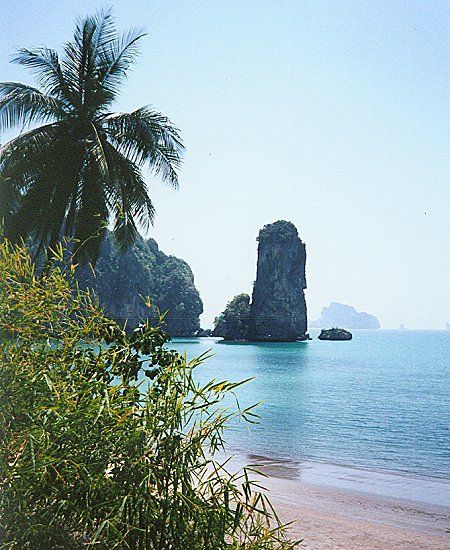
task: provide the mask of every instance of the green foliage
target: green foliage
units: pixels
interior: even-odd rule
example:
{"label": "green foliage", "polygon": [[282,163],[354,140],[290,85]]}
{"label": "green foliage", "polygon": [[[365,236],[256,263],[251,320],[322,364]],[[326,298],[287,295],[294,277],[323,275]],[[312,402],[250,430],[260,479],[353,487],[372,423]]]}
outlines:
{"label": "green foliage", "polygon": [[227,340],[240,340],[248,338],[248,326],[250,314],[250,298],[248,294],[243,293],[236,296],[227,304],[226,308],[215,320],[214,336],[223,336]]}
{"label": "green foliage", "polygon": [[[95,263],[108,220],[113,219],[116,241],[124,249],[136,239],[138,233],[136,223],[146,226],[154,219],[154,208],[142,175],[142,168],[146,164],[165,181],[176,187],[178,183],[177,173],[183,148],[178,131],[165,116],[149,107],[142,107],[130,113],[111,113],[111,107],[138,52],[138,45],[144,34],[139,28],[119,35],[109,12],[101,12],[78,22],[72,42],[66,43],[61,61],[56,50],[43,47],[32,50],[22,48],[13,61],[31,70],[35,75],[40,89],[16,82],[0,82],[0,132],[16,126],[21,126],[21,133],[0,149],[0,215],[6,219],[5,230],[12,239],[31,237],[42,249],[47,245],[54,246],[64,235],[86,244],[77,251],[80,262],[90,259]],[[26,125],[38,126],[24,132]]]}
{"label": "green foliage", "polygon": [[[3,242],[0,246],[0,535],[2,548],[43,550],[87,548],[148,550],[255,549],[293,548],[266,497],[256,491],[247,469],[240,474],[231,474],[213,458],[214,452],[223,446],[223,430],[234,412],[220,406],[222,398],[240,384],[212,381],[204,386],[197,383],[193,373],[207,357],[200,357],[191,361],[163,347],[168,338],[159,326],[143,325],[129,335],[100,312],[91,294],[73,290],[72,285],[60,267],[47,268],[39,278],[35,276],[33,263],[25,249]],[[254,415],[251,408],[238,413],[251,421]],[[59,264],[63,257],[62,247],[55,253]]]}
{"label": "green foliage", "polygon": [[278,221],[270,224],[265,225],[260,231],[257,240],[258,242],[269,241],[284,241],[298,238],[298,233],[295,225],[291,222],[283,220]]}
{"label": "green foliage", "polygon": [[161,252],[153,238],[146,241],[140,237],[123,254],[118,250],[109,231],[102,245],[99,258],[94,269],[86,267],[77,270],[76,277],[83,289],[89,288],[94,289],[107,314],[119,322],[127,321],[129,327],[134,327],[144,319],[150,317],[156,319],[157,313],[154,307],[150,309],[146,306],[142,297],[150,296],[152,302],[162,311],[167,311],[164,321],[164,328],[172,336],[191,336],[200,328],[199,317],[203,310],[203,305],[194,283],[194,277],[188,264],[179,258],[168,256]]}

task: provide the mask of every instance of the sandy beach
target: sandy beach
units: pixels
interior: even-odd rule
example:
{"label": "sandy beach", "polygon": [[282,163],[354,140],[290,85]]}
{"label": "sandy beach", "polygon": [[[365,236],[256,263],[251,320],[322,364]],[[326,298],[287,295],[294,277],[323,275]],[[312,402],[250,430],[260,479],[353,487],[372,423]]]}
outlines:
{"label": "sandy beach", "polygon": [[358,493],[332,489],[302,482],[271,477],[265,481],[270,491],[272,502],[276,504],[283,521],[296,521],[290,530],[294,538],[303,539],[302,547],[315,550],[340,548],[348,550],[371,549],[441,549],[450,548],[450,537],[445,531],[450,524],[449,511],[442,508],[386,498],[382,499]]}
{"label": "sandy beach", "polygon": [[310,476],[315,482],[303,480],[296,467],[288,463],[277,462],[261,457],[250,456],[253,460],[261,465],[259,469],[268,476],[263,483],[270,492],[271,499],[279,512],[282,520],[286,522],[295,521],[290,530],[294,538],[303,540],[302,547],[310,550],[331,549],[360,550],[410,549],[437,550],[450,548],[450,536],[446,531],[450,526],[450,507],[443,504],[433,504],[422,500],[419,495],[415,495],[414,500],[375,494],[384,492],[383,485],[378,488],[368,485],[368,492],[357,489],[359,483],[363,485],[363,475],[356,486],[350,483],[352,490],[341,487],[338,478],[333,488],[333,482]]}

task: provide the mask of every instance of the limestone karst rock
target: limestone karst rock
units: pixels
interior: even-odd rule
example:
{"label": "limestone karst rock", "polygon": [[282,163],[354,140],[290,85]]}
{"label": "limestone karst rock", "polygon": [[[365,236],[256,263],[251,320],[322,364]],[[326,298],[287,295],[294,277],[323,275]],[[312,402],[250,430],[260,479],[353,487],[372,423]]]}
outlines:
{"label": "limestone karst rock", "polygon": [[250,312],[250,295],[243,293],[234,297],[227,305],[224,311],[216,318],[214,323],[215,327],[213,333],[214,336],[220,336],[227,340],[246,340],[248,337],[248,327]]}
{"label": "limestone karst rock", "polygon": [[[93,272],[88,266],[80,268],[75,272],[81,288],[92,288],[96,293],[107,314],[121,322],[127,320],[130,328],[137,325],[142,319],[156,317],[154,305],[163,312],[167,310],[165,329],[171,336],[193,336],[200,327],[199,316],[203,310],[203,305],[195,285],[192,270],[186,262],[178,258],[164,254],[153,239],[144,240],[141,236],[123,255],[116,248],[112,235],[108,233],[102,245],[101,252]],[[153,307],[149,310],[143,298],[150,296]]]}
{"label": "limestone karst rock", "polygon": [[363,312],[358,312],[354,307],[336,302],[332,302],[329,307],[322,308],[321,318],[313,322],[310,326],[320,328],[327,328],[335,326],[339,326],[348,329],[376,329],[380,328],[380,324],[377,318],[370,314]]}
{"label": "limestone karst rock", "polygon": [[326,329],[322,329],[318,337],[319,340],[340,341],[345,341],[352,340],[352,336],[351,332],[347,331],[347,330],[335,327],[335,328]]}
{"label": "limestone karst rock", "polygon": [[305,266],[306,260],[306,247],[298,235],[297,228],[289,221],[278,221],[263,227],[258,236],[258,251],[257,274],[253,290],[248,331],[248,339],[255,341],[293,341],[307,338],[307,311],[304,290],[306,286]]}

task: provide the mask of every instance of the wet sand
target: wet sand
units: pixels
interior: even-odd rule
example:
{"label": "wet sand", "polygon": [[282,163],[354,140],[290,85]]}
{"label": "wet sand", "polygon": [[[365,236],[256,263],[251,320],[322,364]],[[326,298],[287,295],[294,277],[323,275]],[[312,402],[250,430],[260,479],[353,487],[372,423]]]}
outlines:
{"label": "wet sand", "polygon": [[[442,503],[434,504],[426,501],[436,497],[438,502],[449,495],[424,494],[423,500],[419,491],[411,496],[415,499],[399,498],[385,495],[392,483],[386,480],[386,487],[374,485],[373,478],[365,490],[365,471],[356,480],[349,490],[343,487],[346,482],[345,475],[336,476],[334,486],[329,471],[325,469],[325,476],[311,475],[302,475],[297,466],[290,463],[271,460],[264,457],[247,456],[247,462],[258,463],[258,469],[269,476],[263,480],[263,484],[270,492],[271,499],[284,522],[295,522],[289,529],[295,539],[303,539],[301,548],[314,549],[377,550],[394,549],[399,550],[422,549],[431,550],[450,549],[450,536],[446,531],[450,526],[450,507]],[[394,484],[392,491],[399,490]],[[366,479],[372,479],[367,474]],[[340,472],[339,467],[335,471]]]}

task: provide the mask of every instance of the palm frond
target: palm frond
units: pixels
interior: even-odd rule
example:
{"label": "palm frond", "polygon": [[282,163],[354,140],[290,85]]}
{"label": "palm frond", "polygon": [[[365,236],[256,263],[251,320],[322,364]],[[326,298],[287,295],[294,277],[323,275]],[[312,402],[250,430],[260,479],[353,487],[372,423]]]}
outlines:
{"label": "palm frond", "polygon": [[0,228],[3,224],[5,219],[9,218],[13,212],[17,209],[21,198],[20,190],[13,179],[6,177],[0,172]]}
{"label": "palm frond", "polygon": [[64,104],[59,98],[44,94],[39,90],[30,86],[18,83],[10,82],[0,83],[0,132],[15,126],[61,119],[65,116]]}
{"label": "palm frond", "polygon": [[92,44],[93,52],[97,62],[101,61],[100,53],[112,43],[117,37],[117,31],[111,15],[111,9],[104,10],[101,10],[97,13],[89,17],[94,21],[95,30],[93,36]]}
{"label": "palm frond", "polygon": [[101,130],[97,127],[95,123],[91,123],[90,126],[91,131],[85,142],[85,151],[86,157],[89,161],[97,165],[97,169],[101,175],[103,181],[109,181],[110,176],[109,172],[109,168],[106,157],[104,140],[101,136]]}
{"label": "palm frond", "polygon": [[104,118],[103,125],[110,138],[122,154],[139,164],[148,163],[155,173],[161,175],[163,180],[177,188],[178,182],[178,176],[177,171],[180,165],[184,147],[177,128],[173,126],[169,119],[158,112],[147,107],[143,107],[131,113],[110,114]]}
{"label": "palm frond", "polygon": [[164,181],[169,183],[176,188],[178,187],[178,167],[180,166],[181,160],[178,151],[169,146],[163,145],[159,145],[156,150],[155,155],[150,165],[151,168],[156,175],[160,175]]}
{"label": "palm frond", "polygon": [[27,190],[27,185],[33,178],[43,167],[45,163],[45,159],[50,157],[55,153],[54,144],[63,127],[59,122],[50,124],[33,129],[16,137],[0,148],[0,172],[3,178],[9,179],[19,189],[23,192]]}
{"label": "palm frond", "polygon": [[11,62],[30,68],[34,73],[38,82],[44,89],[47,94],[55,96],[64,102],[68,106],[75,106],[75,97],[65,76],[62,69],[57,51],[44,47],[31,50],[24,48],[20,49],[17,55]]}
{"label": "palm frond", "polygon": [[18,207],[9,217],[5,219],[5,234],[12,240],[17,240],[23,235],[30,236],[34,242],[38,243],[38,254],[43,246],[49,244],[51,235],[56,234],[56,227],[62,223],[63,217],[60,212],[61,208],[55,209],[54,193],[57,189],[57,184],[51,174],[47,171],[43,171],[33,178],[33,182],[26,194],[22,196]]}
{"label": "palm frond", "polygon": [[[62,236],[61,232],[67,213],[67,206],[77,193],[80,169],[82,164],[82,157],[66,128],[58,127],[53,133],[52,139],[47,143],[36,128],[36,135],[31,137],[28,141],[39,136],[43,141],[45,147],[41,144],[37,145],[33,154],[27,154],[26,162],[18,165],[25,166],[28,176],[26,189],[21,189],[22,195],[19,206],[5,222],[6,234],[14,240],[23,235],[30,236],[40,244],[39,248],[44,244],[54,245]],[[17,168],[6,161],[2,165],[2,174]]]}
{"label": "palm frond", "polygon": [[139,234],[134,218],[127,213],[123,211],[121,206],[118,202],[114,213],[115,221],[113,229],[114,238],[119,250],[123,253],[135,242]]}
{"label": "palm frond", "polygon": [[139,41],[147,34],[140,28],[135,28],[119,36],[105,44],[103,46],[99,52],[99,56],[101,63],[99,73],[99,81],[111,100],[118,94],[118,86],[125,77],[130,66],[136,58],[139,52]]}
{"label": "palm frond", "polygon": [[[132,45],[126,43],[122,44],[121,40],[118,36],[109,10],[105,10],[77,22],[73,41],[66,44],[65,49],[66,58],[63,63],[66,75],[76,92],[80,105],[93,114],[100,107],[108,104],[114,99],[115,95],[104,83],[105,74],[115,62],[119,63],[127,57],[132,49]],[[122,50],[118,44],[122,45]]]}
{"label": "palm frond", "polygon": [[73,90],[77,98],[79,109],[84,110],[91,89],[90,82],[94,77],[93,71],[94,67],[93,39],[96,29],[96,21],[95,16],[91,16],[77,22],[73,41],[65,45],[65,53],[66,57],[63,63],[66,78],[70,83]]}
{"label": "palm frond", "polygon": [[135,220],[139,221],[140,225],[146,230],[153,221],[155,213],[154,205],[148,195],[147,187],[138,166],[115,149],[110,143],[105,145],[110,172],[113,176],[110,181],[115,187],[115,196],[114,215],[114,234],[120,249],[124,250],[135,241],[138,233]]}

